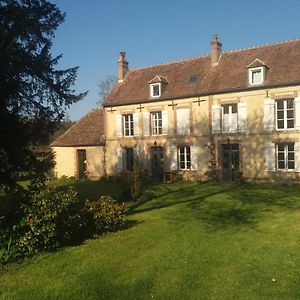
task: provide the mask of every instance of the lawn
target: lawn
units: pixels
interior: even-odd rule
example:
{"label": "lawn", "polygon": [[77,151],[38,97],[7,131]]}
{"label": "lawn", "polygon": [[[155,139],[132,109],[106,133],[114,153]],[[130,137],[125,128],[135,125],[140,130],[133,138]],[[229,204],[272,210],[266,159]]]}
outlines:
{"label": "lawn", "polygon": [[18,265],[10,265],[0,274],[0,299],[197,299],[300,299],[300,186],[285,186],[246,184],[237,185],[204,183],[174,183],[154,186],[155,198],[142,204],[133,204],[128,218],[128,228],[115,233],[110,233],[96,239],[86,241],[83,245],[70,247],[54,253],[45,254],[29,259]]}

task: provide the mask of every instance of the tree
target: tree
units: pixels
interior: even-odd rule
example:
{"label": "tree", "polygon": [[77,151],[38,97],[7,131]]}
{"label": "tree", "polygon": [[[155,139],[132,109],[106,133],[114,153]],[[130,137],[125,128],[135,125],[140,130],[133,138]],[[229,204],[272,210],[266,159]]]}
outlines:
{"label": "tree", "polygon": [[56,5],[44,0],[0,0],[0,141],[0,185],[6,188],[14,187],[21,173],[26,174],[32,178],[42,178],[45,173],[51,166],[52,160],[50,156],[44,157],[36,157],[35,147],[48,143],[50,137],[56,129],[57,124],[64,118],[66,108],[83,98],[87,92],[76,94],[72,87],[76,79],[78,67],[63,70],[55,69],[62,55],[53,58],[50,51],[55,30],[64,20],[65,14],[61,13]]}
{"label": "tree", "polygon": [[102,103],[111,91],[113,87],[117,80],[117,77],[114,75],[108,75],[102,80],[98,83],[98,86],[100,90],[99,93],[100,97],[99,104]]}

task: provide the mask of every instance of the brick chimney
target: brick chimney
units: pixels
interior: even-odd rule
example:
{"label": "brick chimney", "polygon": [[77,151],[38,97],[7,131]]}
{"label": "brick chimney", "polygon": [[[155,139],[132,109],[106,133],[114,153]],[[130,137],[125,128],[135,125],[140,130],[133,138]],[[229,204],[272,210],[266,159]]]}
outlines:
{"label": "brick chimney", "polygon": [[117,63],[118,63],[118,81],[122,83],[125,76],[129,69],[128,68],[128,63],[125,58],[126,53],[124,52],[120,52],[120,54],[119,59]]}
{"label": "brick chimney", "polygon": [[217,34],[215,34],[211,43],[211,62],[212,66],[216,66],[218,64],[222,51],[222,44],[219,42]]}

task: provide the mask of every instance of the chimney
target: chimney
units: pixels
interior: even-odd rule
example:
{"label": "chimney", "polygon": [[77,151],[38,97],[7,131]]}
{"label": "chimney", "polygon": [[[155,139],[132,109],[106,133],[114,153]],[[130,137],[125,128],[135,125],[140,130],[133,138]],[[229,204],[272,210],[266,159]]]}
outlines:
{"label": "chimney", "polygon": [[222,44],[219,42],[217,34],[215,34],[211,43],[211,62],[212,66],[216,66],[218,64],[222,51]]}
{"label": "chimney", "polygon": [[125,58],[125,52],[120,52],[120,54],[118,62],[118,82],[123,82],[123,80],[125,76],[129,69],[128,68],[128,63]]}

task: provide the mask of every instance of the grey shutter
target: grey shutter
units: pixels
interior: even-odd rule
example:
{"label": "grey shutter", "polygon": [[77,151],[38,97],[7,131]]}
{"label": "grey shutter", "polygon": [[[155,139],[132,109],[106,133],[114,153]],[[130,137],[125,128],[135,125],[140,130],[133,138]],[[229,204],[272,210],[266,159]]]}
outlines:
{"label": "grey shutter", "polygon": [[117,150],[117,172],[123,172],[123,150],[120,146]]}
{"label": "grey shutter", "polygon": [[220,126],[220,115],[221,109],[220,105],[216,104],[215,104],[213,105],[212,106],[212,132],[215,133],[219,133],[221,131]]}
{"label": "grey shutter", "polygon": [[296,97],[294,101],[294,105],[295,113],[294,112],[295,120],[295,128],[296,130],[300,130],[300,97]]}
{"label": "grey shutter", "polygon": [[268,143],[266,144],[265,145],[265,170],[268,171],[275,171],[275,144],[273,143]]}
{"label": "grey shutter", "polygon": [[267,131],[273,131],[275,127],[275,122],[274,118],[275,112],[275,101],[272,99],[266,99],[264,103],[264,130]]}
{"label": "grey shutter", "polygon": [[195,146],[192,146],[190,147],[191,151],[191,170],[196,170],[194,171],[198,170],[198,161],[199,147]]}
{"label": "grey shutter", "polygon": [[300,172],[300,143],[298,142],[296,142],[295,145],[294,149],[295,155],[295,170],[296,172]]}
{"label": "grey shutter", "polygon": [[238,103],[238,131],[241,132],[245,132],[247,129],[247,107],[246,103],[242,102],[240,103]]}
{"label": "grey shutter", "polygon": [[118,113],[115,117],[115,132],[117,137],[121,137],[122,135],[122,116],[119,114]]}
{"label": "grey shutter", "polygon": [[170,164],[170,170],[172,171],[177,170],[178,166],[177,168],[177,147],[173,145],[171,145],[170,148],[170,158],[169,156]]}
{"label": "grey shutter", "polygon": [[143,135],[145,136],[149,136],[150,134],[150,113],[148,112],[144,112],[143,115]]}
{"label": "grey shutter", "polygon": [[162,111],[162,134],[164,135],[168,135],[168,111]]}
{"label": "grey shutter", "polygon": [[140,131],[139,124],[139,114],[137,113],[133,113],[133,117],[134,129],[134,136],[139,136]]}

